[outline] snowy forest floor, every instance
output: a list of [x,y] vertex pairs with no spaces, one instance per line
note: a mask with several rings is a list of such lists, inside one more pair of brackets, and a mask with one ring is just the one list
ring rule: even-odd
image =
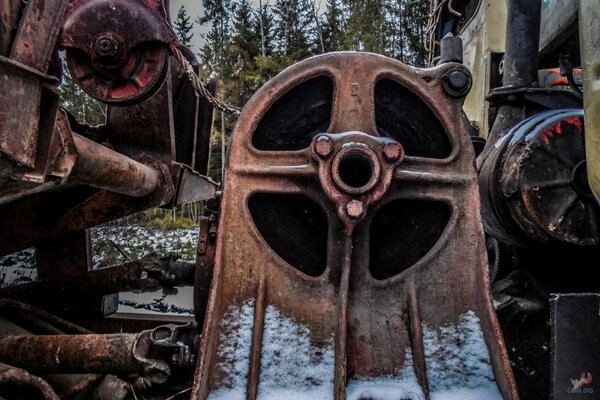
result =
[[[90,229],[92,245],[92,259],[93,269],[100,269],[139,259],[146,255],[153,253],[164,255],[171,253],[179,255],[183,261],[194,262],[199,232],[199,228],[175,229],[164,230],[146,226],[125,223],[121,225],[109,225],[101,226]],[[138,291],[120,293],[119,300],[119,313],[149,314],[169,314],[187,317],[193,316],[193,291],[191,286],[177,288],[177,294],[161,292],[143,293]],[[0,287],[25,283],[37,280],[37,273],[35,259],[35,248],[30,248],[0,258]]]

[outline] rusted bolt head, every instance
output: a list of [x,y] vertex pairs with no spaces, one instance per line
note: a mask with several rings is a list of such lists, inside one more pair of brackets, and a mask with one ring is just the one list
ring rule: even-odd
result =
[[383,149],[383,154],[385,159],[389,162],[395,162],[399,160],[402,156],[403,152],[402,148],[400,144],[396,142],[389,142],[387,143],[386,143]]
[[456,68],[449,71],[443,76],[443,86],[447,93],[451,95],[456,97],[466,95],[470,89],[471,85],[471,79],[467,72],[461,69]]
[[350,200],[346,205],[346,210],[348,214],[351,218],[359,218],[363,215],[364,211],[364,206],[362,202],[358,200]]
[[315,144],[315,150],[318,155],[322,158],[326,158],[330,156],[333,151],[333,144],[330,139],[326,136],[319,136]]
[[469,79],[467,75],[462,71],[456,70],[452,70],[454,71],[451,71],[448,77],[450,86],[451,87],[456,90],[460,90],[467,86],[469,82]]
[[96,38],[94,45],[94,50],[97,56],[101,58],[107,58],[116,56],[118,51],[118,42],[114,35],[110,33],[104,33]]

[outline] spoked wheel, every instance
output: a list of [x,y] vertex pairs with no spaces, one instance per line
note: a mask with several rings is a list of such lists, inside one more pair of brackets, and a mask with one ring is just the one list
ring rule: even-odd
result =
[[74,80],[87,94],[104,103],[125,106],[145,100],[158,91],[164,81],[168,68],[169,52],[167,47],[159,43],[145,43],[133,49],[124,59],[126,61],[115,64],[92,62],[86,54],[81,51],[74,49],[67,50],[67,62]]

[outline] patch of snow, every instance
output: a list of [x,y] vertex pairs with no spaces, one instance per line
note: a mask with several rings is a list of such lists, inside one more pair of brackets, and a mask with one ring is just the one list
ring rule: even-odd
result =
[[274,306],[270,305],[266,308],[261,360],[261,368],[257,399],[262,400],[290,399],[301,400],[320,399],[324,400],[333,399],[334,385],[334,343],[333,334],[326,342],[318,344],[311,342],[310,331],[306,325],[298,322],[292,317],[286,316]]
[[375,378],[365,378],[350,380],[347,387],[347,400],[358,400],[363,398],[377,400],[409,400],[424,400],[425,397],[414,373],[414,365],[410,348],[405,349],[405,362],[403,367],[393,376],[387,376]]
[[452,390],[437,392],[431,394],[431,400],[503,400],[497,389],[456,389]]
[[[192,229],[184,229],[164,230],[148,228],[134,225],[123,225],[119,226],[111,225],[106,225],[90,229],[92,239],[93,261],[94,270],[108,265],[106,261],[107,253],[106,244],[111,242],[124,252],[133,260],[139,259],[151,253],[164,254],[173,253],[181,256],[181,260],[191,262],[195,261],[196,248],[199,236],[199,227]],[[119,263],[130,261],[125,257],[121,256]],[[102,242],[106,246],[101,246]]]
[[[334,347],[333,336],[324,343],[312,343],[308,327],[285,315],[273,305],[266,308],[261,359],[261,369],[257,396],[257,400],[285,400],[289,399],[300,400],[333,400],[334,370]],[[219,382],[216,389],[208,397],[212,400],[245,400],[254,318],[254,299],[248,299],[240,306],[230,306],[223,319],[217,358],[217,368],[220,374]]]
[[[458,325],[451,324],[437,329],[432,329],[423,323],[424,344],[428,383],[431,393],[432,400],[442,400],[451,394],[460,392],[462,396],[467,396],[471,392],[477,396],[485,392],[487,397],[468,397],[469,399],[495,400],[501,398],[496,385],[489,358],[489,354],[478,319],[472,310],[459,317]],[[467,397],[460,397],[465,400]]]
[[209,394],[208,399],[213,400],[246,400],[247,372],[248,374],[254,314],[254,299],[248,299],[240,305],[229,305],[221,323],[221,330],[217,355],[217,368],[221,373],[221,378],[217,384],[218,388]]
[[[447,325],[435,330],[423,323],[424,344],[427,374],[431,400],[502,400],[494,379],[489,358],[489,353],[482,334],[479,320],[471,310],[460,316],[458,325]],[[405,364],[393,377],[365,378],[350,381],[347,390],[347,400],[356,400],[364,398],[375,400],[397,400],[401,399],[424,400],[425,397],[414,373],[413,362],[410,349],[406,349]]]
[[35,248],[29,248],[24,250],[20,251],[0,257],[0,287],[4,287],[32,282],[37,280],[37,273],[35,253],[36,254]]

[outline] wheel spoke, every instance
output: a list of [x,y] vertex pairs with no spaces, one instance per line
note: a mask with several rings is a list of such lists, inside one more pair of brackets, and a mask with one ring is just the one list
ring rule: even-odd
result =
[[328,131],[332,133],[339,133],[353,131],[358,131],[373,135],[377,135],[374,111],[374,88],[377,71],[377,66],[356,66],[353,59],[347,59],[335,72],[335,90],[331,124]]

